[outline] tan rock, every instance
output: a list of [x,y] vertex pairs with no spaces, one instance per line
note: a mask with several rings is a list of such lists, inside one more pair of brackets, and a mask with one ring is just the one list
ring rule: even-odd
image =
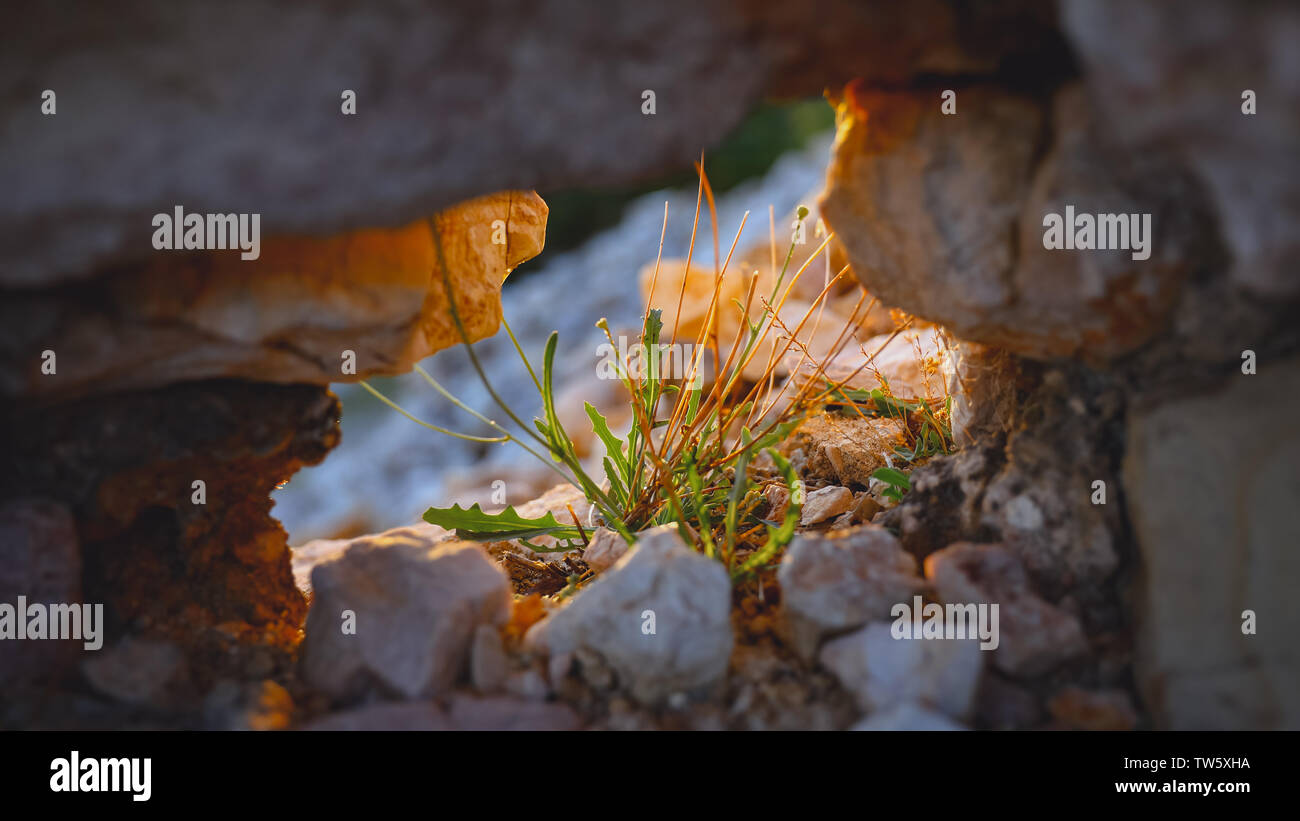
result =
[[[886,302],[947,327],[960,337],[1040,358],[1081,354],[1103,361],[1134,350],[1163,328],[1199,236],[1193,220],[1179,217],[1179,204],[1188,194],[1158,161],[1139,163],[1108,148],[1089,103],[1075,86],[1061,90],[1049,111],[1031,99],[983,85],[962,89],[963,105],[980,117],[946,117],[928,92],[872,91],[853,83],[838,107],[839,130],[822,205],[826,220],[843,240],[854,271],[866,288]],[[1149,260],[1134,260],[1130,249],[1080,251],[1043,248],[1044,214],[1064,214],[1068,204],[1079,213],[1153,214],[1160,232]],[[1049,118],[1054,142],[1041,158],[1040,137]]]
[[[93,285],[94,299],[62,301],[57,293],[31,292],[15,297],[41,322],[14,327],[0,349],[0,361],[12,360],[0,387],[6,394],[67,396],[92,391],[125,390],[210,378],[237,378],[284,383],[329,383],[406,372],[414,362],[459,342],[426,220],[399,228],[361,230],[329,237],[263,237],[260,258],[248,261],[233,253],[157,254],[145,265],[111,274]],[[444,211],[439,223],[457,306],[471,341],[493,335],[501,322],[500,286],[511,269],[540,252],[544,242],[547,207],[534,192],[504,192],[475,199]],[[58,378],[42,375],[32,350],[39,351],[57,338]],[[506,244],[492,244],[493,222],[500,220],[507,226]],[[346,350],[355,354],[355,373],[344,372]]]
[[892,453],[894,448],[903,444],[903,429],[900,420],[883,417],[866,417],[855,414],[824,414],[808,418],[800,426],[789,441],[794,447],[802,449],[808,458],[803,470],[807,477],[824,478],[846,485],[868,486],[872,472],[887,464],[885,456]]
[[846,488],[837,486],[831,486],[815,490],[807,494],[801,510],[800,524],[804,526],[816,524],[846,512],[853,505],[853,493]]

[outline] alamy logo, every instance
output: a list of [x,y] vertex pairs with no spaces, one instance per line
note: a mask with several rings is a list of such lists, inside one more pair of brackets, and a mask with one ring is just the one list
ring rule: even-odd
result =
[[17,604],[0,603],[0,640],[15,639],[19,640],[36,639],[65,640],[69,639],[82,640],[85,650],[99,650],[102,646],[103,604],[55,604],[27,603],[25,596],[17,596]]
[[[617,349],[608,342],[598,344],[596,352],[599,359],[597,366],[597,377],[601,379],[618,379],[623,378],[642,379],[649,376],[653,367],[657,376],[664,379],[687,379],[693,369],[696,346],[688,343],[655,343],[650,345],[631,341],[625,336],[619,336]],[[694,377],[688,387],[697,388],[703,383],[699,368],[694,368]]]
[[951,640],[980,639],[980,649],[992,651],[1000,645],[998,604],[923,604],[922,596],[914,596],[913,604],[897,603],[891,609],[890,614],[895,619],[891,626],[891,636],[895,639],[946,639]]
[[73,750],[68,758],[54,758],[51,763],[50,789],[54,792],[130,792],[134,802],[148,801],[151,796],[151,758],[91,758],[81,759],[78,751]]
[[1066,207],[1064,216],[1053,212],[1046,213],[1043,220],[1044,231],[1043,248],[1050,250],[1131,250],[1133,260],[1147,260],[1151,253],[1151,214],[1098,214],[1076,213],[1073,205]]
[[211,250],[240,249],[242,260],[256,260],[260,255],[260,214],[213,214],[185,213],[182,206],[176,205],[173,214],[161,212],[153,216],[152,224],[155,229],[152,239],[153,247],[158,250]]

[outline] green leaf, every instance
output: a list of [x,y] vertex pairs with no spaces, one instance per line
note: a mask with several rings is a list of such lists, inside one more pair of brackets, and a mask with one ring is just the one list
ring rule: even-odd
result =
[[507,506],[503,512],[493,514],[484,512],[478,504],[466,509],[454,504],[451,508],[429,508],[423,515],[424,521],[455,531],[458,538],[476,541],[502,541],[514,539],[530,539],[545,534],[559,539],[570,538],[580,538],[577,528],[571,525],[561,525],[549,511],[545,516],[531,519],[523,517],[511,506]]
[[626,476],[630,475],[630,467],[624,451],[625,447],[623,441],[614,435],[610,429],[606,418],[590,403],[584,403],[586,412],[593,425],[593,430],[605,446],[607,454],[621,470],[621,475]]
[[910,488],[910,481],[907,475],[896,469],[889,467],[881,467],[872,473],[872,477],[880,480],[888,484],[905,488]]

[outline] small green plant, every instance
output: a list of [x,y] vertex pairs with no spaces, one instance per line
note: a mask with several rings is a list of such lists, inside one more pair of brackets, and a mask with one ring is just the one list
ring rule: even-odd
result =
[[910,481],[907,475],[892,467],[880,467],[871,474],[872,478],[882,481],[886,486],[881,492],[882,495],[896,502],[900,502],[910,489]]
[[[491,386],[469,340],[458,310],[435,216],[429,224],[453,320],[474,368],[495,403],[523,433],[517,434],[465,405],[417,365],[415,370],[447,399],[491,428],[495,436],[470,436],[421,422],[364,382],[365,389],[416,422],[443,433],[478,442],[515,442],[581,490],[591,507],[586,521],[613,529],[631,544],[639,531],[658,525],[675,524],[682,538],[710,557],[717,557],[737,579],[753,575],[773,562],[795,533],[803,501],[803,486],[795,470],[776,448],[811,410],[822,407],[838,386],[815,393],[816,380],[808,380],[787,396],[788,385],[773,397],[772,369],[792,346],[803,349],[796,336],[847,267],[829,282],[793,332],[780,321],[777,311],[797,279],[829,245],[830,235],[786,283],[795,246],[792,242],[770,293],[754,305],[758,271],[749,279],[746,301],[732,300],[746,325],[725,353],[717,338],[719,295],[728,264],[716,268],[712,300],[696,341],[687,375],[662,375],[657,357],[649,356],[635,373],[626,360],[616,364],[617,375],[629,395],[633,421],[628,432],[618,436],[594,405],[584,406],[593,431],[604,447],[600,478],[588,474],[556,411],[553,377],[558,334],[550,334],[543,353],[540,377],[505,319],[506,330],[541,399],[542,413],[531,426],[524,423]],[[587,543],[586,528],[577,515],[563,522],[552,514],[528,519],[511,507],[489,514],[477,506],[427,509],[423,519],[454,531],[462,538],[483,541],[517,540],[537,551],[569,551]],[[768,506],[760,483],[749,474],[759,454],[766,454],[790,499],[781,521],[770,521],[759,516]],[[781,330],[785,348],[773,347],[762,379],[744,380],[742,374],[775,326]],[[662,311],[646,306],[640,336],[641,350],[655,350],[665,332]],[[700,204],[705,194],[716,225],[712,194],[701,169],[691,249],[699,226]],[[708,386],[701,378],[702,357],[711,352],[715,377]],[[828,359],[851,338],[856,308]],[[596,324],[617,351],[605,319]],[[744,226],[744,218],[726,258],[729,263]],[[544,535],[556,541],[552,548],[532,541]],[[799,209],[799,220],[807,218],[807,209]]]

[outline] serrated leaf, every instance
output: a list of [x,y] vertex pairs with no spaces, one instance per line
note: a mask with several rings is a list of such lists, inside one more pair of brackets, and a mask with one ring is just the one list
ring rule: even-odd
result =
[[549,511],[545,516],[530,519],[523,517],[510,505],[498,513],[487,513],[476,503],[467,509],[454,504],[451,508],[428,508],[423,515],[424,521],[454,531],[458,538],[484,542],[534,538],[538,536],[547,535],[559,538],[580,538],[577,529],[573,526],[560,524]]

